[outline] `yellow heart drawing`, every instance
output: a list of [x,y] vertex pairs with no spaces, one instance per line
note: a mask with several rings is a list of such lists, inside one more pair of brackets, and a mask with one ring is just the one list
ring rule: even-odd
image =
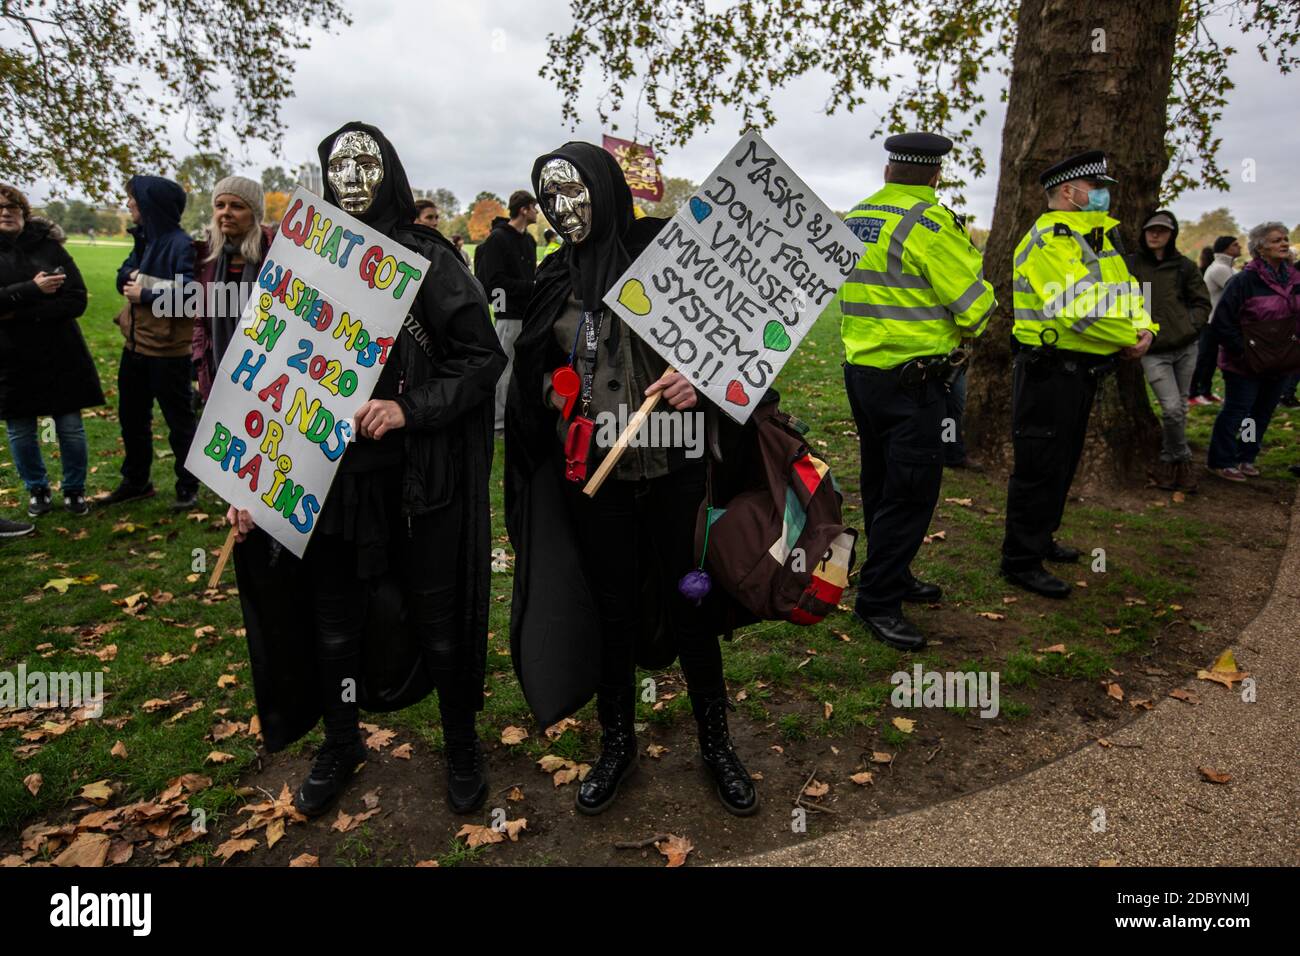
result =
[[617,300],[630,311],[638,316],[644,316],[650,313],[652,306],[641,280],[631,279],[624,284]]

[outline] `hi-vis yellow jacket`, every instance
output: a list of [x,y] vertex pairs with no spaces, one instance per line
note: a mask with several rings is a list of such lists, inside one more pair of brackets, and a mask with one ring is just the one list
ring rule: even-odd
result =
[[847,363],[885,369],[893,368],[919,356],[946,354],[963,339],[981,335],[996,304],[992,285],[983,278],[983,259],[951,212],[937,202],[933,187],[888,184],[848,213],[845,222],[866,245],[863,253],[841,293],[842,333]]
[[1131,277],[1120,251],[1113,246],[1112,231],[1120,224],[1105,212],[1050,211],[1041,215],[1016,249],[1013,262],[1014,338],[1027,345],[1038,346],[1045,328],[1057,332],[1056,346],[1063,349],[1105,355],[1136,343],[1139,330],[1159,331],[1145,308],[1140,285]]

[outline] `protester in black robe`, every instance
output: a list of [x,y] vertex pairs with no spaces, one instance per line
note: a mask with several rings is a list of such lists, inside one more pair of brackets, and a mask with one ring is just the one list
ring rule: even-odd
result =
[[[698,397],[687,379],[676,373],[665,375],[666,363],[602,304],[602,298],[666,222],[659,218],[635,219],[628,185],[613,156],[592,144],[573,142],[536,160],[532,181],[548,220],[566,234],[563,248],[544,259],[517,346],[506,416],[506,522],[516,554],[511,633],[513,659],[526,696],[541,722],[552,721],[584,705],[595,689],[603,752],[576,794],[576,809],[589,815],[605,811],[637,763],[634,719],[636,662],[658,669],[680,656],[698,726],[701,751],[725,808],[743,816],[758,809],[757,793],[732,744],[727,725],[727,698],[717,635],[741,621],[736,604],[716,588],[697,605],[677,591],[678,580],[701,561],[695,539],[697,519],[706,494],[706,462],[675,447],[657,455],[628,454],[592,499],[582,493],[583,483],[566,480],[560,413],[549,385],[552,371],[569,363],[572,344],[579,375],[593,368],[594,403],[608,408],[614,395],[634,413],[646,389],[661,390],[674,409],[693,409]],[[576,226],[574,216],[558,209],[555,188],[548,193],[543,168],[555,158],[569,162],[582,181],[567,188],[590,201],[589,224]],[[735,444],[738,427],[725,436],[710,428],[710,445]],[[593,442],[587,473],[593,472],[605,452]],[[587,328],[596,329],[596,357],[583,345]]]
[[[326,740],[294,801],[301,811],[315,816],[325,810],[366,755],[358,731],[358,707],[380,711],[402,708],[438,689],[448,768],[448,799],[454,811],[467,812],[481,806],[487,792],[481,748],[475,732],[475,711],[482,709],[490,575],[490,497],[494,386],[506,363],[492,328],[486,297],[450,243],[436,231],[414,223],[413,196],[397,153],[378,129],[354,121],[322,140],[319,149],[322,170],[328,170],[334,144],[345,131],[368,135],[381,152],[382,176],[369,207],[355,216],[432,263],[371,398],[356,414],[359,437],[346,450],[302,561],[295,558],[260,530],[246,534],[234,552],[262,732],[269,750],[276,751],[302,736],[323,716]],[[347,209],[327,176],[324,198]],[[242,533],[252,528],[248,512],[231,512]]]

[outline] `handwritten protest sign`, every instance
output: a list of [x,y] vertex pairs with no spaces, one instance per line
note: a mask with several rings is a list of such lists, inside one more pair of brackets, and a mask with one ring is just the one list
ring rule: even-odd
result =
[[225,501],[251,513],[255,522],[295,555],[302,556],[353,429],[351,418],[372,392],[430,263],[423,257],[300,187],[293,193],[236,332],[223,357],[185,466]]
[[742,424],[854,267],[864,245],[755,132],[748,132],[607,294],[604,302],[675,368],[692,379],[695,388]]

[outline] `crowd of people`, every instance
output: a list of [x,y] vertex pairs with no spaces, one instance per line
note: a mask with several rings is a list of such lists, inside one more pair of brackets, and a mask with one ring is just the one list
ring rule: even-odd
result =
[[[323,720],[326,740],[294,798],[302,813],[323,813],[363,759],[359,710],[401,707],[437,690],[446,746],[448,803],[459,813],[482,807],[488,786],[473,714],[482,707],[489,589],[492,433],[504,438],[506,525],[516,554],[511,642],[529,628],[552,635],[541,670],[559,685],[588,674],[602,731],[601,753],[575,795],[579,812],[603,813],[637,765],[634,675],[639,662],[681,659],[703,756],[724,808],[741,816],[757,810],[759,793],[731,743],[719,637],[750,610],[722,588],[686,593],[677,582],[698,561],[697,518],[724,461],[744,461],[745,429],[707,407],[710,461],[653,446],[622,457],[597,495],[585,495],[572,467],[582,422],[659,394],[677,412],[701,406],[694,386],[603,304],[605,294],[666,223],[637,213],[622,171],[610,153],[589,143],[568,143],[535,159],[530,189],[517,189],[469,263],[463,249],[440,234],[438,206],[413,197],[397,151],[378,128],[352,122],[320,141],[325,198],[431,262],[406,325],[357,423],[303,559],[293,559],[242,510],[228,511],[259,714],[268,749],[281,750]],[[1248,231],[1246,268],[1234,271],[1240,239],[1220,236],[1198,266],[1178,250],[1179,221],[1163,208],[1145,216],[1135,251],[1126,252],[1110,206],[1107,158],[1095,150],[1062,160],[1041,175],[1045,210],[1016,248],[1013,273],[1013,448],[1001,571],[1014,585],[1057,599],[1071,590],[1043,564],[1077,561],[1081,552],[1056,540],[1099,381],[1122,360],[1139,360],[1161,411],[1162,439],[1150,477],[1162,489],[1198,490],[1187,428],[1188,406],[1219,403],[1206,463],[1210,473],[1231,483],[1250,480],[1274,407],[1293,397],[1300,368],[1300,278],[1283,224],[1265,221]],[[888,138],[884,185],[845,217],[864,251],[841,295],[845,386],[859,436],[865,552],[853,611],[876,640],[911,651],[926,639],[903,615],[903,602],[941,601],[940,589],[910,571],[939,494],[943,467],[972,467],[960,435],[967,357],[998,305],[979,250],[934,192],[950,140],[922,132]],[[175,509],[195,507],[199,483],[183,466],[196,428],[194,392],[206,402],[240,317],[245,296],[198,296],[199,314],[154,306],[179,288],[250,287],[274,242],[257,181],[233,175],[215,184],[210,222],[197,240],[180,229],[187,194],[168,178],[139,174],[126,185],[133,246],[119,269],[118,415],[124,451],[118,487],[98,500],[105,508],[153,495],[153,403],[160,405],[173,455]],[[0,413],[33,519],[54,507],[37,431],[51,417],[61,453],[63,507],[86,514],[86,439],[80,413],[105,401],[79,322],[88,296],[59,227],[35,215],[19,190],[0,185]],[[549,224],[541,259],[531,230],[541,213]],[[5,520],[0,535],[29,534],[32,523]],[[583,449],[581,477],[609,450]],[[586,639],[595,657],[565,656]],[[1214,371],[1222,371],[1224,396],[1213,393]]]

